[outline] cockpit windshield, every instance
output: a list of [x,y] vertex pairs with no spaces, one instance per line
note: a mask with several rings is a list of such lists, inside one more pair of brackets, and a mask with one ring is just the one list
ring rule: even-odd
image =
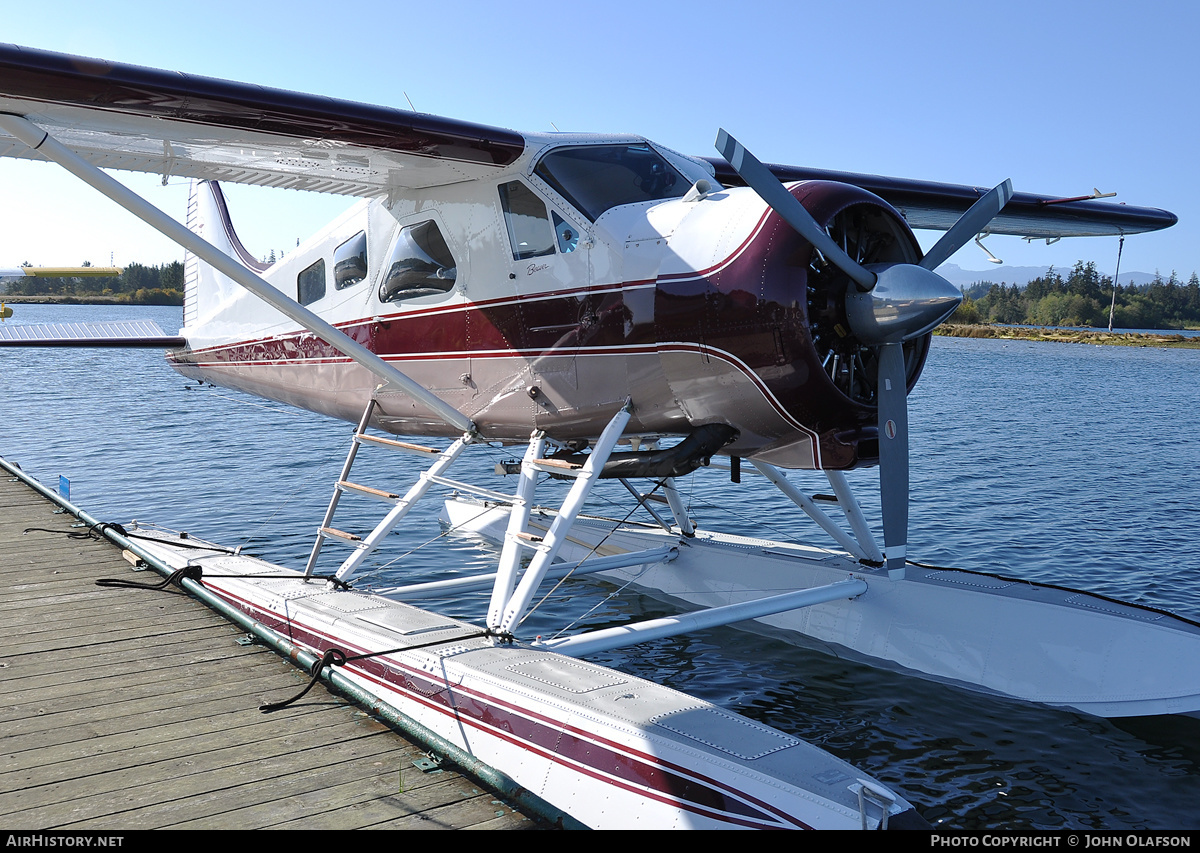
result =
[[535,173],[594,222],[605,210],[624,204],[682,197],[692,184],[672,164],[647,143],[563,147],[548,152],[536,166]]

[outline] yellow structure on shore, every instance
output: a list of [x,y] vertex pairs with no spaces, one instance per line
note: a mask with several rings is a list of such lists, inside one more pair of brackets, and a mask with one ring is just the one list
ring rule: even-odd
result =
[[22,267],[7,269],[0,269],[0,278],[21,276],[51,278],[94,277],[103,276],[114,277],[122,274],[124,268],[88,266],[84,267]]

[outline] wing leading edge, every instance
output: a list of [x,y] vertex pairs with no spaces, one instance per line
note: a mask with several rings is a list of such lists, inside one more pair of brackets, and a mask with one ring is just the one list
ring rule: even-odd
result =
[[[986,233],[1048,239],[1075,236],[1112,236],[1159,230],[1175,225],[1178,217],[1165,210],[1086,200],[1063,202],[1057,197],[1017,192],[989,225]],[[898,209],[913,229],[948,230],[964,212],[991,189],[911,179],[904,179],[768,163],[769,170],[782,181],[828,180],[855,185],[874,193]],[[743,185],[743,181],[724,159],[706,158],[714,167],[717,179],[727,186]]]
[[[495,174],[515,161],[525,151],[524,137],[512,131],[400,110],[216,79],[79,57],[11,45],[0,45],[0,111],[24,116],[94,164],[108,168],[362,196],[380,196],[391,190],[454,183]],[[43,160],[25,144],[0,133],[0,156]]]

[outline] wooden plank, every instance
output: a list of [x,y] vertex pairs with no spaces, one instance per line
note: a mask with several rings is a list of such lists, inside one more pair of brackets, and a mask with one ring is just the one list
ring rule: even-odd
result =
[[339,480],[337,485],[343,489],[355,491],[394,501],[400,497],[399,494],[386,491],[356,483],[344,480]]
[[[290,795],[292,787],[280,783],[291,775],[310,775],[324,767],[332,768],[351,784],[367,785],[367,779],[379,769],[364,770],[363,761],[369,762],[372,768],[391,767],[420,754],[415,748],[397,742],[392,732],[381,725],[371,731],[322,724],[335,722],[326,715],[314,721],[309,714],[298,721],[319,724],[285,736],[256,741],[249,749],[239,744],[215,749],[142,755],[146,760],[104,773],[68,780],[66,784],[47,783],[12,795],[11,803],[42,822],[38,825],[76,825],[122,814],[121,825],[140,828],[173,826],[200,818],[210,818],[251,804],[269,802]],[[260,827],[267,824],[244,815],[242,819],[228,822],[231,827]]]
[[435,448],[414,444],[397,440],[370,435],[363,433],[358,433],[355,438],[359,441],[371,442],[378,445],[410,451],[424,455],[438,455],[442,452]]
[[134,573],[111,542],[22,532],[32,526],[71,532],[72,517],[52,513],[53,504],[7,476],[0,486],[0,823],[31,828],[143,829],[157,827],[339,829],[376,827],[525,829],[542,826],[450,769],[424,774],[412,764],[423,752],[377,720],[318,684],[301,703],[272,714],[259,713],[258,705],[293,695],[309,681],[306,675],[264,647],[237,645],[241,631],[179,590],[160,592],[94,586],[100,576],[157,582],[155,573]]
[[[226,696],[236,699],[236,708],[255,710],[263,702],[252,695],[273,692],[278,698],[299,692],[304,682],[282,681],[272,663],[229,673],[227,663],[215,663],[202,673],[192,669],[180,676],[175,669],[160,673],[158,679],[129,686],[109,680],[91,680],[81,688],[65,694],[59,690],[37,691],[22,697],[25,701],[12,707],[3,738],[20,736],[23,744],[35,743],[41,733],[64,727],[88,726],[93,732],[117,732],[150,724],[160,714],[170,714],[172,719],[191,719],[198,713],[206,713],[205,704],[224,701]],[[122,695],[119,703],[105,701],[115,691]],[[171,679],[167,689],[163,689],[162,679]],[[49,739],[63,736],[50,734]]]

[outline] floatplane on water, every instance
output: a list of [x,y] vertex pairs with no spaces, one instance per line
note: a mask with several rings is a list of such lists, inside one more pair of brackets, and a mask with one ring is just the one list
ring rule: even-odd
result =
[[[753,620],[810,637],[839,654],[984,691],[1111,716],[1196,712],[1200,707],[1200,624],[1166,613],[1066,589],[971,572],[917,568],[906,559],[909,480],[907,394],[921,373],[933,330],[962,299],[934,270],[968,240],[985,233],[1041,238],[1127,234],[1170,226],[1176,217],[1160,210],[1016,193],[1007,180],[992,190],[762,164],[724,130],[716,138],[721,159],[688,157],[637,136],[519,133],[420,114],[9,46],[0,48],[0,155],[57,162],[187,249],[184,323],[179,336],[143,335],[181,374],[358,423],[306,568],[288,570],[183,537],[152,532],[138,547],[167,569],[201,565],[204,590],[316,654],[344,653],[346,677],[589,826],[899,826],[915,813],[899,794],[801,741],[698,700],[577,659],[593,652],[714,625]],[[496,572],[446,581],[416,582],[371,596],[344,588],[433,485],[454,489],[443,510],[447,523],[500,544]],[[758,475],[812,517],[837,543],[834,551],[696,529],[677,482],[715,458],[727,460],[732,482]],[[216,180],[356,195],[367,199],[269,269],[241,247]],[[680,615],[545,640],[521,634],[535,596],[547,581],[594,573],[667,596],[690,607]],[[98,167],[195,178],[185,227],[148,204]],[[358,450],[369,446],[423,457],[429,466],[406,490],[363,485],[349,479]],[[523,458],[501,467],[516,487],[491,490],[449,477],[451,468],[486,442],[525,446]],[[603,519],[583,512],[592,487],[602,478],[619,479],[650,523]],[[412,607],[424,597],[477,589],[492,591],[478,626]],[[883,548],[847,484],[845,470],[879,466]],[[371,497],[390,507],[371,532],[345,532],[333,524],[345,496]],[[784,473],[795,468],[823,472],[833,495],[810,497]],[[44,339],[95,345],[128,329],[47,332]],[[333,542],[351,549],[331,579],[316,572],[323,547]],[[571,481],[558,508],[537,507],[538,488],[549,478]],[[947,232],[923,255],[912,227]],[[422,436],[421,444],[377,435]]]

